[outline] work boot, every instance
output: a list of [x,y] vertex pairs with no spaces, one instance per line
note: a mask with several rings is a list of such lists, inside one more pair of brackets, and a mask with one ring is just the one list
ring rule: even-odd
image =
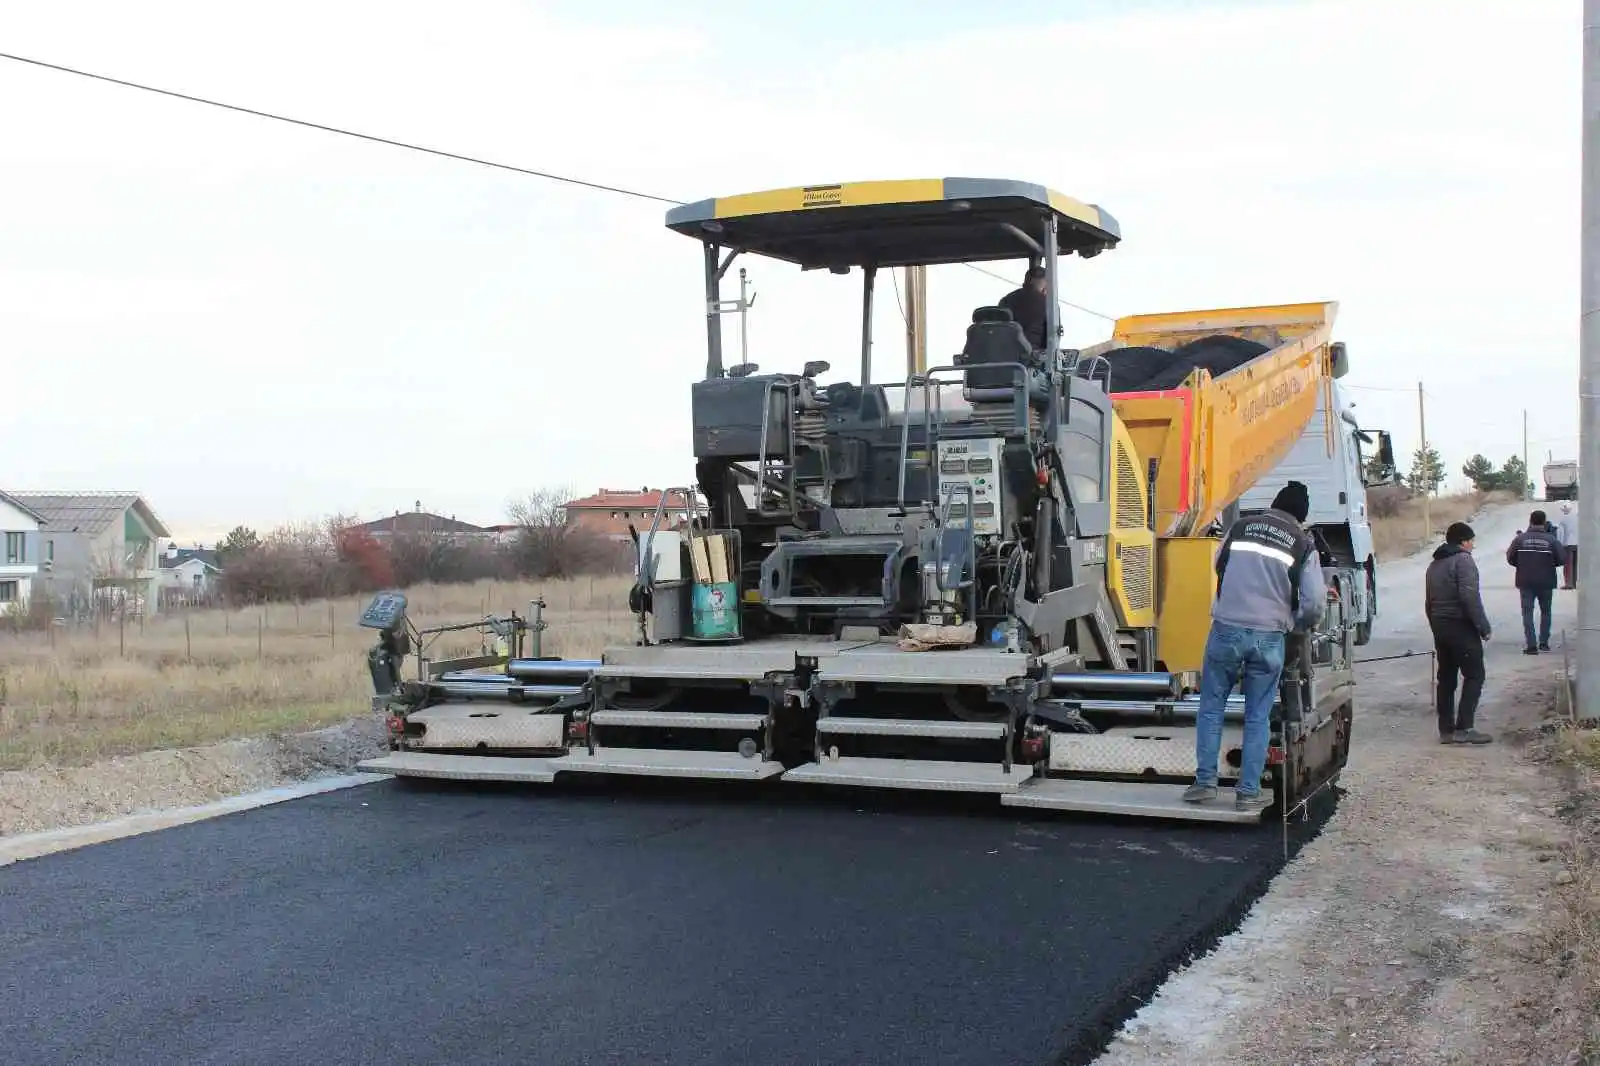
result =
[[1453,744],[1457,743],[1457,735],[1453,732],[1441,733],[1438,740],[1442,744]]
[[1548,652],[1551,650],[1548,641],[1541,641],[1538,646],[1539,651],[1544,652]]
[[1205,785],[1197,783],[1187,788],[1182,797],[1185,803],[1204,803],[1216,798],[1218,794],[1218,788],[1214,785]]
[[1524,649],[1523,654],[1528,655],[1536,655],[1539,653],[1537,648],[1529,646]]
[[1480,745],[1492,743],[1493,739],[1491,735],[1471,729],[1456,731],[1453,743],[1460,744]]
[[1264,811],[1272,806],[1275,801],[1274,794],[1262,791],[1249,795],[1236,791],[1235,806],[1236,811],[1257,813]]

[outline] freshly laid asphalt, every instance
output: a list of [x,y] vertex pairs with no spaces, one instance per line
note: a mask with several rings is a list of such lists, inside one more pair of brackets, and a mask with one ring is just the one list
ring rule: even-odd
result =
[[1283,862],[1279,827],[1191,826],[1031,815],[955,798],[823,795],[619,782],[548,789],[418,787],[389,782],[308,798],[0,868],[0,1064],[26,1064],[551,1064],[985,1064],[1084,1063],[1176,963],[1232,926]]

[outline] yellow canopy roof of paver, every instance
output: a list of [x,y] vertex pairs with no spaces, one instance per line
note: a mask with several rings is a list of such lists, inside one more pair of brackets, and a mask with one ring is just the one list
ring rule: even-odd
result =
[[998,179],[935,178],[860,182],[788,188],[699,201],[670,209],[665,220],[669,228],[708,243],[790,261],[807,268],[888,267],[1025,258],[1029,251],[1010,226],[1043,244],[1045,209],[1056,216],[1059,252],[1091,256],[1116,245],[1122,239],[1117,222],[1108,212],[1033,183]]

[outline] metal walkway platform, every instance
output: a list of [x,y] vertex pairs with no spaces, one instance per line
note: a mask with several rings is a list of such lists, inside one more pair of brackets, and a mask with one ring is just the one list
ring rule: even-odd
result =
[[1033,767],[1017,765],[1007,774],[998,763],[980,763],[857,757],[843,756],[804,765],[788,771],[783,777],[784,782],[854,786],[861,787],[978,793],[1010,793],[1026,785],[1033,777]]
[[733,780],[763,780],[783,773],[782,764],[757,758],[747,758],[736,753],[617,748],[600,748],[592,755],[580,749],[563,756],[522,758],[413,752],[395,752],[357,764],[362,771],[405,777],[461,780],[552,783],[558,773],[607,773],[624,775]]
[[1217,798],[1206,804],[1187,804],[1181,798],[1186,786],[1134,782],[1050,779],[1038,778],[1021,790],[1001,796],[1001,803],[1007,806],[1097,814],[1119,815],[1176,820],[1233,823],[1260,822],[1261,812],[1239,812],[1234,809],[1232,790],[1220,789]]

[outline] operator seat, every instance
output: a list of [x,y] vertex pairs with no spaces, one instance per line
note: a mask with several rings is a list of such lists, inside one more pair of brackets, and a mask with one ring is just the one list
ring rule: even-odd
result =
[[[1036,376],[1041,362],[1020,325],[1006,307],[986,306],[975,309],[968,329],[964,348],[954,361],[957,366],[991,363],[1013,363],[1029,368],[1030,399],[1041,403],[1045,397]],[[964,381],[968,400],[975,402],[1010,401],[1018,379],[1016,372],[1005,366],[989,366],[965,370]]]

